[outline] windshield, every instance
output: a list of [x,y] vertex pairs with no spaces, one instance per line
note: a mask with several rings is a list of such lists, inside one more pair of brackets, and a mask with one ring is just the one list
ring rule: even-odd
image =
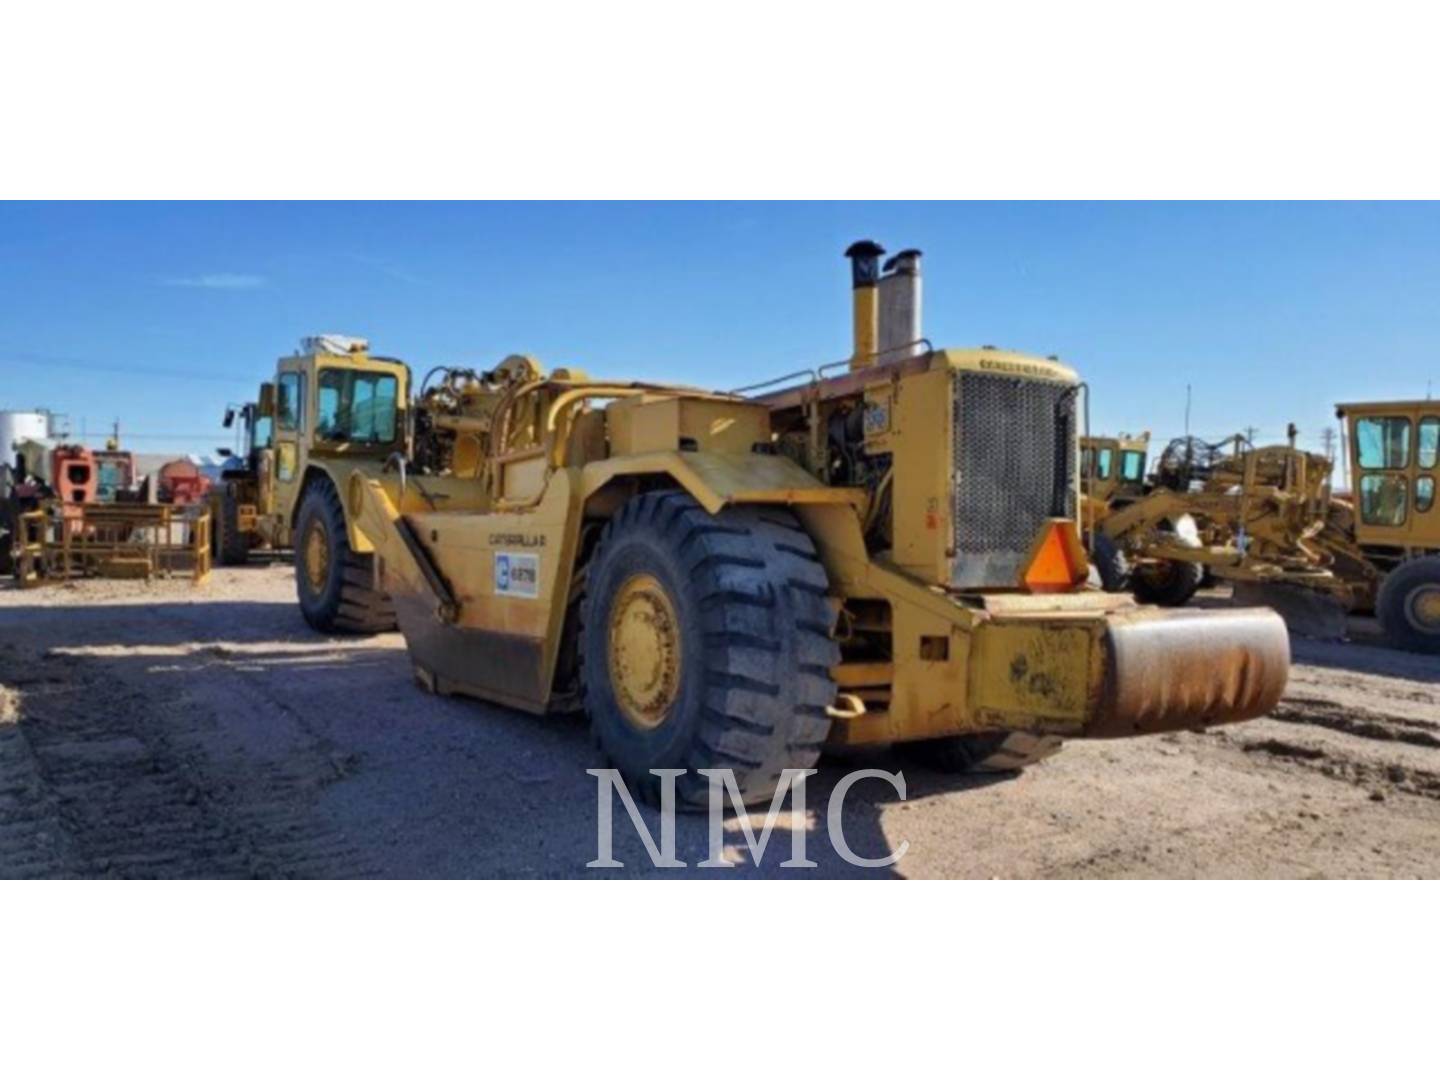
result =
[[273,423],[272,418],[268,417],[255,417],[251,434],[251,449],[266,449],[271,448],[272,440]]
[[394,375],[343,369],[330,368],[320,371],[317,410],[317,436],[326,441],[361,443],[388,443],[394,441],[396,433],[397,379]]
[[1411,421],[1403,417],[1377,417],[1361,419],[1357,426],[1357,435],[1359,464],[1362,469],[1405,469],[1410,462]]

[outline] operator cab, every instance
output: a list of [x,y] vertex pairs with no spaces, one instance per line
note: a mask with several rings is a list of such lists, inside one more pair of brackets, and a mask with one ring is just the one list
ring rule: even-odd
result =
[[1357,537],[1362,544],[1426,548],[1440,547],[1440,512],[1436,508],[1436,488],[1440,475],[1440,401],[1340,405],[1336,414],[1347,421]]

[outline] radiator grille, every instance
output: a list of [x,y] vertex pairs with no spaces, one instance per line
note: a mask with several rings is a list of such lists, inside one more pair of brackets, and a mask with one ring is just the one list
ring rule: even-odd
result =
[[1046,518],[1074,515],[1075,396],[1072,386],[1002,375],[962,372],[954,379],[953,441],[953,505],[956,552],[952,569],[952,585],[964,588],[1012,587]]

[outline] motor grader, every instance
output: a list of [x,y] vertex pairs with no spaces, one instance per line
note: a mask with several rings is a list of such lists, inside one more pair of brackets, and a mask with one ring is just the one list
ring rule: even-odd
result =
[[225,470],[211,497],[212,517],[218,524],[214,547],[222,564],[243,564],[255,548],[295,549],[299,599],[305,618],[323,631],[377,632],[395,628],[394,613],[379,584],[370,541],[347,524],[339,496],[352,468],[362,463],[375,467],[405,448],[405,405],[409,391],[409,370],[401,361],[371,356],[365,340],[333,334],[304,338],[295,354],[279,359],[274,380],[261,385],[257,401],[226,412],[225,427],[240,425],[241,461]]
[[1440,403],[1429,400],[1340,404],[1336,415],[1346,423],[1353,502],[1337,500],[1331,507],[1323,540],[1334,545],[1342,572],[1374,591],[1373,607],[1386,637],[1395,645],[1414,651],[1440,654],[1440,511],[1437,507],[1436,485],[1440,477]]
[[1344,404],[1336,411],[1347,423],[1359,505],[1332,494],[1333,463],[1324,456],[1296,449],[1294,424],[1287,445],[1254,448],[1239,435],[1218,445],[1178,439],[1161,459],[1151,491],[1127,505],[1096,515],[1097,562],[1106,558],[1101,545],[1122,553],[1137,597],[1177,605],[1189,600],[1205,571],[1232,583],[1238,602],[1274,607],[1298,632],[1325,637],[1344,637],[1349,613],[1374,611],[1388,640],[1396,646],[1422,652],[1440,652],[1440,512],[1435,511],[1436,443],[1440,435],[1440,410],[1431,402]]
[[1131,588],[1141,601],[1179,607],[1190,600],[1207,574],[1236,583],[1291,585],[1311,590],[1331,590],[1350,607],[1349,585],[1328,571],[1332,560],[1316,541],[1323,530],[1330,501],[1330,464],[1324,457],[1295,449],[1293,425],[1290,445],[1254,448],[1241,435],[1213,444],[1190,437],[1175,440],[1167,447],[1143,493],[1108,503],[1095,501],[1088,506],[1095,556],[1107,588]]
[[1130,589],[1131,569],[1124,552],[1109,538],[1097,533],[1097,524],[1115,511],[1143,497],[1148,491],[1146,479],[1150,434],[1147,430],[1138,437],[1125,434],[1112,436],[1084,434],[1080,437],[1081,517],[1084,537],[1096,580],[1108,592],[1122,592]]
[[1148,431],[1136,436],[1123,433],[1117,436],[1101,436],[1083,435],[1080,439],[1082,492],[1086,500],[1091,500],[1108,509],[1123,506],[1145,495],[1150,435]]
[[304,522],[298,531],[297,585],[307,614],[334,585],[339,541],[373,552],[381,586],[390,596],[420,684],[433,692],[471,695],[535,713],[584,708],[598,743],[634,792],[657,799],[656,769],[678,769],[681,803],[699,806],[709,795],[702,768],[730,768],[746,800],[771,794],[784,770],[811,767],[824,747],[910,743],[941,769],[1017,769],[1054,751],[1062,739],[1129,736],[1243,720],[1269,711],[1284,690],[1290,654],[1283,624],[1269,611],[1167,612],[1086,587],[1087,564],[1078,529],[1077,374],[1062,363],[989,348],[937,349],[919,335],[919,252],[905,251],[881,269],[877,244],[851,246],[855,342],[850,360],[737,393],[591,377],[574,367],[546,371],[530,356],[512,356],[490,371],[443,367],[427,376],[412,406],[408,453],[346,462],[348,476],[329,475],[344,497],[330,530],[329,580],[312,574]]

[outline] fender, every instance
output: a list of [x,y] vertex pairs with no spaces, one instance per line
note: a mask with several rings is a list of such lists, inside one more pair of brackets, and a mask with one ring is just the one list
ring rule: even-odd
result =
[[667,476],[676,482],[712,514],[731,504],[779,504],[796,506],[841,505],[860,511],[868,498],[862,489],[827,486],[789,458],[772,454],[663,451],[598,461],[583,467],[580,489],[586,502],[613,481],[626,477]]

